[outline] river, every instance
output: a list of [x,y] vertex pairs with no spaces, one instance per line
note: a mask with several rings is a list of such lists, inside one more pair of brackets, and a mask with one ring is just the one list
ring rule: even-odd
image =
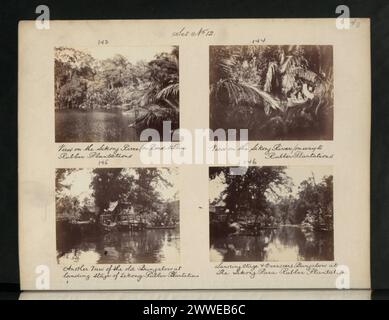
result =
[[151,229],[140,231],[112,231],[108,233],[103,233],[100,231],[86,233],[76,232],[61,233],[57,238],[57,260],[59,264],[74,263],[108,264],[149,263],[170,263],[174,264],[179,262],[179,253],[180,249],[179,238],[179,230],[173,229]]
[[85,111],[70,109],[65,110],[55,110],[55,134],[56,142],[124,142],[139,141],[139,137],[135,128],[128,126],[134,121],[134,117],[124,115],[119,111],[105,112],[107,111]]
[[276,229],[271,229],[261,230],[258,236],[238,235],[230,235],[211,238],[210,254],[212,262],[255,261],[330,261],[334,260],[333,236],[333,231],[311,231],[305,230],[297,226],[283,226]]

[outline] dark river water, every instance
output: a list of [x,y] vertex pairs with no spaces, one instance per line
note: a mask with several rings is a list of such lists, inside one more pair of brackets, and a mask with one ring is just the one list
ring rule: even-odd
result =
[[55,128],[56,142],[120,142],[139,141],[139,138],[135,128],[130,128],[129,126],[134,120],[134,118],[130,116],[124,115],[120,112],[89,111],[71,110],[55,110]]
[[58,263],[89,263],[112,264],[119,263],[123,264],[128,263],[179,263],[179,231],[175,229],[150,229],[142,231],[112,231],[108,233],[97,232],[86,234],[75,232],[64,234],[57,238],[57,257]]
[[284,226],[276,229],[271,229],[261,230],[259,235],[255,236],[235,235],[230,235],[211,238],[211,246],[210,250],[211,260],[215,262],[227,261],[231,262],[236,261],[330,261],[334,260],[333,235],[333,231],[308,231],[296,226]]

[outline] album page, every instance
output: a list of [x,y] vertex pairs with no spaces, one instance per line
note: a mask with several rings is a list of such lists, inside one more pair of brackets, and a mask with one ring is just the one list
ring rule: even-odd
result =
[[333,19],[221,19],[217,20],[143,20],[51,21],[44,29],[34,21],[20,21],[19,26],[19,128],[19,241],[21,286],[23,290],[236,289],[361,289],[370,287],[370,20],[353,19],[347,23]]

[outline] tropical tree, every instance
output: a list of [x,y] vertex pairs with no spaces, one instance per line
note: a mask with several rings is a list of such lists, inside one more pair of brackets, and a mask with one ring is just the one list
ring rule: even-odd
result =
[[[280,109],[280,104],[270,95],[246,78],[242,77],[243,72],[241,70],[249,67],[248,63],[245,64],[241,62],[239,52],[235,53],[230,51],[231,47],[217,47],[211,47],[210,62],[210,95],[212,111],[211,114],[211,123],[217,126],[219,120],[224,118],[225,116],[229,117],[231,112],[235,111],[239,112],[240,107],[244,108],[250,112],[252,107],[260,107],[265,108],[266,112],[269,112],[269,108]],[[250,70],[252,70],[254,66],[252,64]]]
[[82,208],[80,203],[78,199],[69,195],[63,195],[61,196],[57,196],[56,203],[56,216],[57,220],[60,220],[75,221],[79,219],[81,215]]
[[278,198],[281,190],[289,188],[290,181],[285,172],[285,167],[272,167],[268,166],[256,167],[249,167],[245,174],[239,175],[231,175],[228,168],[224,167],[210,167],[210,179],[213,179],[217,176],[222,176],[226,187],[221,194],[221,197],[225,203],[225,208],[228,209],[229,215],[228,220],[237,220],[238,216],[248,212],[255,216],[255,221],[266,220],[272,215],[272,211],[266,210],[269,206],[269,197]]
[[70,185],[69,184],[65,184],[64,181],[68,175],[77,170],[78,169],[62,168],[57,168],[55,172],[55,186],[57,195],[63,191],[65,189],[69,189],[70,187]]
[[145,107],[148,111],[136,121],[136,125],[139,131],[149,128],[158,130],[162,135],[163,121],[171,121],[172,130],[178,129],[179,121],[178,117],[179,113],[179,67],[178,63],[179,59],[179,54],[178,47],[175,47],[171,53],[164,53],[157,55],[155,59],[148,63],[148,70],[147,75],[150,80],[148,85],[145,89],[140,101],[140,106]]
[[156,211],[160,208],[162,203],[160,199],[160,195],[156,188],[158,184],[162,184],[166,186],[171,186],[170,182],[165,179],[162,174],[162,170],[169,170],[165,168],[161,169],[157,168],[136,168],[135,171],[137,176],[136,185],[133,193],[134,199],[134,203],[137,208],[139,212],[149,212]]
[[59,47],[55,49],[54,71],[55,71],[55,109],[72,108],[78,108],[85,100],[88,83],[89,81],[93,81],[95,74],[95,59],[89,54],[73,48]]
[[163,122],[170,119],[172,130],[178,129],[179,123],[179,54],[178,47],[174,47],[171,52],[158,53],[151,62],[139,61],[134,64],[130,63],[126,57],[118,54],[110,58],[102,60],[95,59],[88,53],[71,48],[61,47],[55,49],[55,109],[71,109],[92,110],[96,109],[107,110],[117,109],[124,111],[135,111],[136,120],[133,124],[139,132],[147,128],[157,129],[162,135]]
[[316,139],[331,138],[332,134],[332,48],[328,46],[212,46],[210,57],[210,82],[211,124],[212,128],[244,128],[249,129],[249,137],[265,139],[288,139],[305,138],[306,134]]
[[314,228],[331,230],[333,227],[333,176],[331,175],[323,178],[322,182],[316,183],[314,176],[303,181],[300,185],[300,189],[298,195],[298,207],[305,212],[305,217],[303,223]]
[[163,202],[157,188],[161,183],[165,186],[171,186],[171,183],[164,178],[163,171],[169,171],[169,169],[163,168],[140,168],[132,169],[111,168],[97,169],[93,170],[93,176],[91,184],[96,205],[100,215],[109,207],[111,202],[118,202],[119,205],[130,203],[136,213],[144,218],[148,218],[154,212],[158,211],[162,208]]
[[130,200],[133,188],[134,181],[134,177],[127,174],[123,168],[105,168],[103,169],[99,168],[93,170],[93,177],[91,183],[91,187],[93,190],[93,196],[95,200],[96,205],[99,210],[100,215],[104,210],[108,208],[111,202],[122,201],[120,200],[126,199],[126,201]]

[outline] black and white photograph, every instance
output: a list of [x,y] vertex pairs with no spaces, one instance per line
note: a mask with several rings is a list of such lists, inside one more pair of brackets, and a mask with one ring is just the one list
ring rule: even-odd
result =
[[178,179],[178,168],[96,168],[94,169],[56,169],[56,225],[57,259],[58,264],[75,263],[114,264],[157,263],[174,264],[179,262],[180,253]]
[[229,45],[227,46],[210,46],[209,52],[210,66],[210,126],[211,130],[226,129],[248,129],[248,140],[333,140],[333,132],[334,96],[333,91],[333,47],[328,45]]
[[103,46],[105,47],[85,48],[59,47],[55,48],[54,72],[55,98],[55,142],[139,142],[141,132],[146,129],[156,129],[163,140],[162,130],[164,121],[170,121],[171,132],[179,127],[179,47],[147,47],[115,47]]
[[232,174],[229,167],[209,167],[209,212],[210,234],[210,257],[212,262],[259,261],[291,261],[334,261],[334,236],[333,181],[332,168],[325,166],[250,166],[245,173],[240,175]]

